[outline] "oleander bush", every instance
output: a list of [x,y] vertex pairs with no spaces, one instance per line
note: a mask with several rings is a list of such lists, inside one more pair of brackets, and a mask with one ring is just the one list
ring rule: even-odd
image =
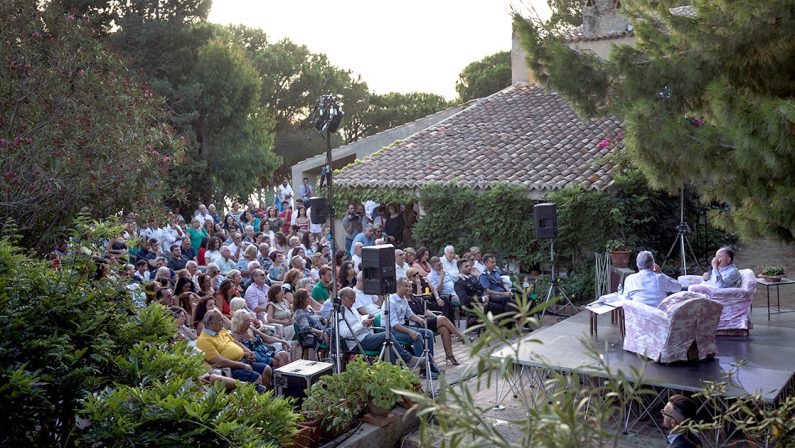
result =
[[157,303],[141,309],[133,300],[124,280],[95,277],[97,256],[104,239],[119,232],[118,227],[86,219],[79,217],[70,241],[73,251],[57,273],[49,264],[24,253],[9,236],[0,237],[0,326],[4,329],[0,342],[0,446],[70,447],[85,444],[92,446],[168,445],[175,446],[276,446],[284,444],[294,430],[297,417],[290,401],[257,394],[249,387],[240,387],[230,395],[218,388],[208,388],[196,379],[207,370],[200,356],[193,354],[186,343],[174,343],[175,325],[169,311]]

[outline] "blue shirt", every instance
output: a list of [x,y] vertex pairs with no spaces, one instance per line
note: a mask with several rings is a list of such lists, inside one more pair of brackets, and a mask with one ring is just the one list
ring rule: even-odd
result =
[[353,254],[353,249],[356,242],[361,242],[364,247],[373,246],[375,242],[374,237],[367,238],[365,232],[361,232],[354,237],[353,242],[351,246],[350,253]]
[[742,277],[735,264],[731,264],[731,265],[718,269],[716,274],[714,268],[710,274],[710,278],[708,282],[720,288],[738,287],[741,285]]
[[497,266],[493,271],[486,271],[480,275],[479,281],[484,290],[489,290],[497,292],[507,292],[506,288],[503,286],[501,278],[501,272]]
[[452,275],[446,273],[441,285],[439,283],[440,278],[440,274],[435,270],[431,270],[431,272],[428,276],[428,280],[437,290],[440,295],[457,296],[454,288],[455,280]]

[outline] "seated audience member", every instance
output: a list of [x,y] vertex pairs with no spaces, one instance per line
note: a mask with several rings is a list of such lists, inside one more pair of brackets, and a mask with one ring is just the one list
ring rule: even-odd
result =
[[303,348],[316,348],[318,343],[324,340],[325,336],[323,330],[323,326],[318,315],[310,308],[310,297],[308,292],[304,289],[299,289],[295,294],[293,303],[294,319],[300,333],[299,339],[301,339]]
[[422,277],[416,268],[409,268],[407,271],[407,278],[410,280],[412,288],[412,296],[421,296],[428,300],[428,306],[431,311],[440,311],[445,316],[452,315],[452,305],[448,298],[442,298],[436,288],[426,279]]
[[365,245],[361,242],[356,242],[352,244],[352,252],[351,261],[353,264],[356,272],[360,272],[362,268],[361,266],[362,260],[361,253],[362,255],[362,249]]
[[454,282],[457,278],[459,274],[457,263],[459,258],[455,252],[453,245],[449,245],[445,247],[443,256],[440,260],[442,264],[444,270],[452,280]]
[[395,263],[396,277],[398,278],[402,277],[406,277],[406,271],[411,267],[405,260],[405,255],[403,249],[395,249]]
[[469,254],[474,258],[472,265],[473,275],[478,276],[484,272],[485,272],[486,268],[482,261],[483,255],[480,246],[474,246],[470,248]]
[[[425,325],[425,321],[422,316],[415,315],[408,304],[411,299],[411,286],[409,280],[405,278],[397,279],[397,292],[389,296],[389,322],[384,324],[389,324],[393,334],[399,342],[411,344],[414,355],[421,356],[423,352],[424,343],[428,344],[429,353],[433,356],[433,334],[430,330],[419,327]],[[438,370],[435,365],[431,361],[431,377],[438,377]],[[415,327],[411,327],[407,324],[414,322],[420,326]],[[383,308],[387,305],[385,301]]]
[[237,296],[237,292],[234,283],[230,280],[227,279],[222,282],[215,295],[216,305],[225,317],[231,318],[232,312],[230,305],[231,300]]
[[188,325],[190,318],[186,310],[180,307],[169,307],[177,327],[177,340],[185,340],[189,342],[194,341],[199,337],[195,330]]
[[358,242],[362,243],[363,247],[367,247],[375,245],[375,233],[374,226],[368,224],[362,232],[358,234],[354,237],[352,247]]
[[234,340],[232,336],[224,327],[224,320],[220,313],[214,310],[207,313],[203,319],[204,327],[195,345],[204,353],[204,360],[215,367],[224,368],[230,368],[232,377],[238,380],[253,383],[263,387],[257,387],[258,392],[264,392],[264,388],[270,384],[271,374],[271,369],[267,364],[256,362],[256,355],[242,344]]
[[268,303],[266,304],[267,316],[267,324],[277,324],[281,326],[281,333],[284,338],[289,339],[293,339],[294,331],[292,326],[294,322],[291,304],[285,297],[284,291],[281,287],[275,286],[268,289]]
[[191,241],[189,236],[184,236],[181,241],[180,250],[181,248],[181,255],[188,260],[196,260],[196,253],[192,246]]
[[703,277],[707,284],[721,288],[739,287],[742,282],[741,275],[733,260],[734,256],[733,250],[728,247],[723,247],[717,250],[715,257],[711,260],[711,267],[710,271],[705,273]]
[[332,285],[332,267],[325,265],[319,269],[319,282],[312,288],[312,298],[318,302],[321,303],[328,299],[331,293]]
[[201,297],[212,296],[214,295],[215,289],[213,286],[213,281],[211,276],[205,273],[206,274],[199,274],[197,280],[199,287],[198,295]]
[[136,263],[136,270],[133,276],[133,281],[139,283],[148,282],[151,278],[151,274],[149,270],[147,261],[143,260],[138,260]]
[[[432,312],[432,308],[442,308],[445,303],[437,297],[435,301],[433,296],[426,296],[422,294],[413,294],[408,303],[413,313],[426,321],[423,327],[440,334],[442,339],[447,361],[450,361],[452,365],[460,365],[455,358],[452,349],[452,336],[456,336],[460,341],[464,342],[468,341],[452,323],[448,318],[443,315],[438,316]],[[411,268],[408,272],[409,278],[412,284],[413,290],[420,290],[423,279],[415,269]],[[412,326],[411,321],[408,325]]]
[[641,251],[637,257],[636,262],[639,272],[627,276],[624,282],[624,293],[628,299],[640,302],[655,308],[659,306],[660,302],[671,293],[681,291],[681,285],[675,280],[662,273],[659,266],[654,262],[654,258],[651,252],[647,251]]
[[444,270],[442,262],[439,257],[433,257],[430,262],[432,269],[427,278],[429,282],[436,290],[443,301],[451,303],[449,309],[446,315],[449,319],[453,319],[452,312],[452,304],[461,302],[456,295],[454,285],[456,279]]
[[258,253],[257,247],[254,245],[248,245],[243,251],[243,255],[239,257],[238,261],[236,265],[236,269],[241,273],[242,277],[242,283],[248,283],[250,280],[250,271],[248,267],[252,261],[258,261],[257,255]]
[[[457,264],[460,274],[454,285],[457,295],[461,301],[462,307],[467,308],[480,305],[484,290],[478,278],[479,274],[474,272],[473,262],[465,259],[460,259]],[[495,315],[500,313],[494,312]]]
[[349,261],[345,261],[340,267],[340,273],[338,279],[338,284],[340,289],[346,287],[352,287],[356,285],[356,273],[353,266],[353,262]]
[[[217,309],[215,298],[210,296],[211,297],[204,297],[199,300],[193,310],[192,321],[192,325],[196,328],[197,333],[201,333],[203,326],[203,320],[206,313],[213,310],[221,311]],[[231,328],[231,321],[222,314],[221,315],[226,324],[226,328]]]
[[270,257],[272,264],[268,271],[269,277],[271,281],[282,281],[283,277],[288,269],[285,263],[285,257],[283,253],[279,251],[271,252]]
[[[339,296],[343,307],[341,315],[343,322],[340,323],[340,337],[344,339],[349,351],[353,351],[357,349],[355,338],[362,347],[363,350],[377,350],[381,348],[386,338],[386,332],[374,333],[371,328],[372,322],[371,318],[363,318],[354,308],[356,294],[352,288],[344,288],[339,291]],[[396,348],[399,355],[407,366],[412,367],[425,362],[425,358],[413,356],[405,350],[392,334],[391,336],[392,344]],[[396,363],[392,352],[390,354],[390,362]]]
[[189,260],[189,257],[183,256],[180,245],[174,244],[170,248],[167,265],[171,270],[176,271],[183,269]]
[[178,304],[175,298],[172,290],[167,287],[162,287],[156,291],[156,300],[161,304],[166,307],[170,307],[177,306]]
[[376,295],[365,294],[363,290],[363,273],[359,272],[357,275],[357,283],[352,289],[355,294],[355,300],[354,307],[360,314],[365,315],[372,319],[377,315],[381,315],[381,299]]
[[[288,341],[278,338],[268,336],[254,328],[252,318],[246,309],[240,309],[234,312],[231,322],[232,328],[232,335],[235,340],[243,345],[255,354],[256,362],[263,363],[275,369],[290,363],[288,351],[292,348]],[[277,351],[265,345],[269,343],[280,343],[285,350]]]
[[218,264],[219,272],[223,275],[229,274],[227,273],[237,267],[237,262],[232,257],[231,249],[227,246],[222,246],[221,251],[220,249],[221,256],[216,262],[217,266]]
[[679,426],[686,420],[691,420],[695,419],[697,411],[697,405],[693,400],[685,396],[677,394],[671,396],[662,411],[663,419],[662,427],[670,430],[668,437],[667,435],[669,445],[673,448],[696,448],[701,446],[698,436],[691,431],[679,429]]
[[412,267],[416,268],[422,277],[426,277],[430,274],[432,269],[429,261],[430,255],[429,250],[425,247],[419,247],[416,252],[415,260]]
[[252,271],[252,281],[245,293],[245,298],[249,311],[253,312],[258,319],[265,321],[265,317],[267,312],[268,295],[269,287],[266,283],[266,274],[260,269],[256,269]]
[[486,269],[480,276],[479,279],[481,285],[487,298],[483,299],[485,303],[492,305],[493,309],[501,308],[508,311],[516,307],[512,292],[506,289],[501,278],[501,272],[497,265],[495,256],[490,254],[483,255],[483,263]]

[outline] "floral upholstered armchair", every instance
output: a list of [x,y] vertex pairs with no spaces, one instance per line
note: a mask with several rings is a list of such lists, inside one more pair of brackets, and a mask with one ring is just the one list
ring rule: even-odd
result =
[[756,278],[752,270],[744,269],[740,271],[742,279],[741,286],[734,288],[718,288],[704,283],[694,284],[688,287],[689,291],[707,295],[711,299],[720,302],[723,306],[718,329],[720,334],[734,334],[738,332],[746,335],[751,327],[750,318],[751,305],[756,292]]
[[684,291],[672,295],[663,300],[658,309],[639,302],[628,300],[623,302],[625,317],[626,333],[623,349],[648,357],[656,362],[665,363],[688,360],[700,360],[716,353],[717,349],[715,341],[718,323],[722,305],[702,294]]

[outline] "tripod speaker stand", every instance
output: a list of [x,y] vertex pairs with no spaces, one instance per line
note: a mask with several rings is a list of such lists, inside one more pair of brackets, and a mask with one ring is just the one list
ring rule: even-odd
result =
[[[574,311],[575,307],[568,296],[559,284],[559,278],[556,274],[555,267],[554,239],[550,239],[550,253],[551,275],[551,280],[544,302],[546,304],[553,300],[557,301],[555,293],[556,292],[565,299],[566,302]],[[546,307],[542,310],[541,317],[543,318],[547,309]]]

